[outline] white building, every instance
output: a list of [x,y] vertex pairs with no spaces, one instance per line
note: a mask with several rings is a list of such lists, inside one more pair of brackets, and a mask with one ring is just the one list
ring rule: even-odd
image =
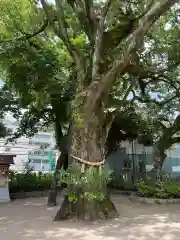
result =
[[[14,143],[7,142],[7,138],[1,138],[0,141],[0,154],[12,154],[16,155],[15,159],[14,157],[15,165],[11,167],[11,169],[18,170],[20,171],[24,169],[26,163],[29,162],[29,166],[35,171],[49,171],[51,170],[50,161],[52,161],[52,158],[57,159],[58,153],[58,151],[54,150],[53,150],[55,146],[55,141],[53,132],[49,132],[39,132],[36,134],[31,138],[24,137],[24,136],[20,138]],[[4,125],[14,133],[17,130],[18,126],[18,122],[12,118],[8,117],[3,121]]]

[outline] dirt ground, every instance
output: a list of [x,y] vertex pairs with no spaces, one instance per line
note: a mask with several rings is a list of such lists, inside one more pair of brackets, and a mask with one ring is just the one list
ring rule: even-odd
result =
[[0,239],[7,240],[44,240],[48,239],[53,240],[61,239],[70,240],[74,239],[83,240],[137,240],[152,240],[161,238],[163,240],[180,240],[180,205],[150,205],[130,202],[127,197],[113,196],[112,198],[120,214],[120,218],[109,221],[101,221],[92,224],[88,223],[68,221],[60,222],[53,222],[52,219],[57,210],[57,207],[50,208],[46,207],[47,198],[35,198],[19,200],[14,201],[9,204],[0,204]]

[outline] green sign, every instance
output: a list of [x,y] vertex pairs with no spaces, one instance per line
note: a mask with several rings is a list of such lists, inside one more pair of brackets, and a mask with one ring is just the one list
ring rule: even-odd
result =
[[49,163],[51,171],[53,171],[55,168],[55,160],[53,152],[51,152],[53,151],[49,152]]

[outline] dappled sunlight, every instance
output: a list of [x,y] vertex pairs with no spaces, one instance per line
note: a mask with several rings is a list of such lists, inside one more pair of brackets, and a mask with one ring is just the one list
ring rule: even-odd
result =
[[31,202],[27,202],[23,204],[26,206],[30,206],[28,205],[37,206],[44,206],[44,205],[43,201],[42,203],[35,203]]
[[131,240],[154,240],[160,238],[164,240],[179,240],[180,226],[180,210],[177,205],[149,205],[130,202],[127,197],[114,196],[112,199],[115,203],[120,214],[119,218],[106,221],[98,221],[93,223],[77,221],[72,221],[53,222],[52,220],[59,206],[55,207],[47,208],[45,198],[22,200],[18,200],[11,203],[11,208],[9,208],[9,204],[5,205],[0,205],[0,230],[2,239],[15,240],[35,240],[49,239],[54,240],[63,238],[69,240],[76,238],[79,240],[100,240],[104,239],[109,240],[122,240],[126,239]]
[[[180,222],[176,222],[176,221],[180,221],[179,216],[179,214],[174,222],[172,219],[172,214],[153,214],[150,211],[149,215],[147,214],[131,217],[133,218],[121,218],[121,217],[117,220],[113,220],[112,222],[100,227],[99,226],[95,229],[94,230],[96,231],[96,235],[100,235],[100,236],[104,235],[104,237],[111,236],[116,237],[116,239],[142,239],[146,240],[151,239],[158,239],[160,236],[163,240],[166,239],[179,239],[178,234],[179,236],[180,230]],[[138,214],[138,209],[136,209],[136,210]],[[148,212],[148,207],[147,210]]]

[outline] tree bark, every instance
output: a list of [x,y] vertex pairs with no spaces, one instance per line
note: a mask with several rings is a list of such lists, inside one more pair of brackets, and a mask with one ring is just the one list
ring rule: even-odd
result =
[[[83,109],[83,113],[78,111],[78,116],[74,120],[72,139],[71,152],[72,155],[81,159],[92,163],[92,164],[100,162],[103,160],[105,151],[104,152],[105,140],[104,133],[102,125],[102,107],[98,107],[98,112],[94,108],[92,112],[91,109]],[[56,221],[74,217],[86,220],[106,219],[118,216],[116,209],[114,205],[111,201],[107,192],[107,186],[103,186],[102,192],[104,192],[105,196],[104,200],[100,201],[94,200],[86,200],[81,198],[82,194],[86,192],[91,190],[88,189],[88,182],[86,185],[80,188],[76,188],[76,194],[77,200],[74,202],[70,202],[66,196],[62,205],[56,215],[54,219]],[[82,167],[82,163],[77,163],[80,168]],[[86,169],[91,166],[86,165]],[[75,165],[77,162],[75,159]],[[95,191],[96,189],[92,190]]]
[[[74,156],[92,163],[93,162],[101,162],[105,152],[105,144],[107,133],[103,128],[104,107],[105,103],[104,95],[108,95],[112,89],[112,86],[116,79],[118,74],[124,74],[124,72],[131,60],[132,56],[141,45],[144,37],[147,32],[158,18],[177,2],[174,0],[165,0],[160,3],[159,2],[145,12],[144,16],[140,19],[138,27],[134,31],[128,42],[125,44],[125,48],[119,58],[115,59],[111,67],[107,72],[100,74],[100,63],[102,58],[101,53],[103,38],[103,34],[105,27],[106,17],[112,0],[107,0],[104,5],[100,14],[100,19],[97,23],[96,30],[96,34],[93,34],[92,39],[94,51],[90,62],[91,68],[91,75],[89,76],[92,81],[90,85],[85,87],[87,78],[86,65],[83,57],[77,48],[71,43],[67,28],[67,24],[64,13],[63,5],[61,1],[56,0],[56,6],[58,27],[52,18],[46,1],[41,0],[41,3],[48,19],[55,33],[64,43],[71,56],[76,63],[76,68],[78,72],[77,77],[78,86],[77,88],[79,92],[76,93],[77,101],[75,104],[76,108],[73,113],[76,117],[74,126],[71,151]],[[93,219],[98,218],[102,215],[105,217],[105,209],[109,216],[109,212],[113,209],[106,210],[105,202],[97,203],[91,202],[91,208],[88,202],[83,203],[79,197],[77,196],[77,203],[70,203],[66,197],[60,210],[56,215],[55,220],[61,219],[61,213],[69,212],[63,216],[77,216],[81,215],[84,219],[87,211],[89,217],[92,211],[96,213]],[[78,211],[80,205],[83,213],[82,214]],[[105,206],[102,210],[97,206]],[[84,191],[87,189],[80,189],[80,191]],[[110,201],[107,196],[106,200]],[[77,195],[79,190],[77,188]],[[74,5],[73,3],[69,5]],[[91,54],[92,47],[90,51]]]
[[[161,179],[161,173],[163,165],[167,155],[165,153],[166,148],[165,147],[164,149],[165,145],[166,144],[163,144],[162,140],[160,141],[156,144],[155,145],[153,151],[153,169],[151,171],[156,179],[159,180]],[[163,145],[164,145],[164,147],[162,147]]]
[[63,136],[63,134],[61,125],[57,118],[55,125],[56,139],[56,143],[61,153],[57,160],[55,171],[53,175],[51,187],[51,189],[49,192],[48,201],[47,205],[50,206],[56,206],[57,188],[57,175],[59,170],[63,167],[63,168],[65,171],[68,167],[68,142],[67,140],[68,136]]
[[63,167],[63,168],[65,171],[68,167],[68,154],[67,150],[62,150],[59,157],[58,158],[56,165],[56,167],[55,171],[53,175],[51,189],[49,192],[48,201],[47,205],[50,206],[56,206],[57,204],[56,200],[57,196],[57,175],[59,170]]
[[180,142],[180,137],[178,136],[173,136],[175,135],[179,132],[180,126],[180,115],[178,115],[171,126],[169,127],[167,127],[161,123],[161,126],[163,126],[163,133],[159,140],[154,146],[153,150],[153,154],[154,166],[152,172],[156,172],[156,176],[158,177],[158,176],[160,177],[163,164],[167,155],[166,155],[165,151],[169,149],[173,144]]
[[92,221],[102,219],[111,219],[119,216],[118,215],[115,205],[112,202],[109,197],[106,197],[103,201],[99,202],[93,201],[95,202],[87,202],[83,201],[80,197],[76,202],[70,202],[66,196],[61,206],[54,219],[54,221],[60,221],[72,218],[76,218],[84,220]]

